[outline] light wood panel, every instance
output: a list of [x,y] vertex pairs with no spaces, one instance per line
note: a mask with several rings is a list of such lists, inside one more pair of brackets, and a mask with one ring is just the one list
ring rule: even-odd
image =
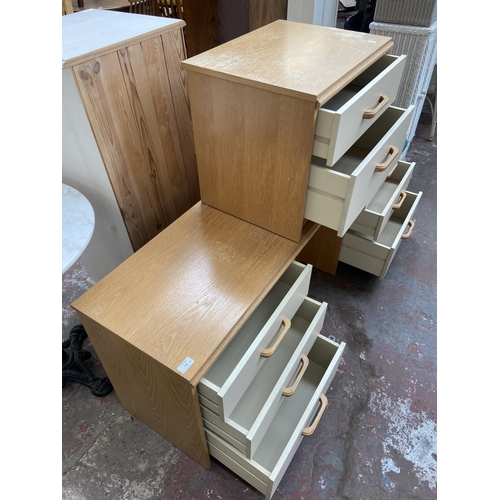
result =
[[190,71],[203,73],[261,88],[322,103],[327,100],[361,73],[375,61],[392,48],[393,44],[391,38],[339,29],[279,20],[250,33],[184,61],[183,66]]
[[179,75],[180,67],[171,63],[167,70],[166,57],[171,61],[175,56],[171,55],[165,56],[164,45],[173,42],[177,45],[175,54],[179,54],[179,40],[167,33],[164,41],[159,35],[76,65],[72,69],[122,214],[133,247],[136,251],[199,200],[198,183],[188,105],[184,94],[176,88],[176,96],[172,96],[170,81],[175,85],[182,84],[183,75]]
[[266,25],[279,19],[285,20],[287,17],[287,8],[288,0],[249,0],[249,31],[252,31]]
[[188,72],[188,84],[199,173],[201,199],[205,203],[290,239],[300,241],[308,176],[314,131],[315,103],[217,78],[199,73]]
[[306,264],[310,264],[314,267],[330,274],[335,275],[337,270],[338,260],[342,243],[342,239],[336,235],[338,232],[324,226],[321,226],[297,257],[298,261]]
[[190,199],[198,201],[200,197],[197,162],[196,160],[194,140],[190,106],[187,88],[187,76],[181,65],[181,61],[187,58],[184,35],[182,30],[173,30],[162,35],[163,49],[168,76],[169,83],[173,101],[173,107],[175,114],[169,113],[168,117],[171,123],[170,128],[178,132],[179,139],[185,171],[189,189]]
[[287,0],[183,0],[183,18],[186,22],[186,39],[188,55],[192,57],[243,35],[278,19],[286,19],[287,9]]
[[74,13],[73,5],[72,4],[71,0],[62,0],[62,15],[65,15]]
[[115,390],[123,407],[208,470],[211,464],[203,427],[196,389],[185,380],[99,324],[80,312],[80,318]]
[[[76,311],[85,315],[160,363],[195,385],[211,365],[307,242],[319,226],[310,222],[304,226],[303,237],[300,243],[283,238],[199,202],[191,209],[72,304]],[[183,374],[177,369],[189,356],[194,362]]]

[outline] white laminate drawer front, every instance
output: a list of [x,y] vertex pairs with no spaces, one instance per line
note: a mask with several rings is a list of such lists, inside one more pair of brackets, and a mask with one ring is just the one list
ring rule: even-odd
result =
[[320,108],[317,116],[313,149],[313,155],[324,158],[327,166],[332,166],[352,145],[382,114],[395,100],[405,64],[406,56],[385,55],[373,64],[353,81]]
[[278,486],[304,435],[309,435],[313,432],[322,414],[326,400],[324,395],[332,382],[345,347],[345,343],[337,344],[322,336],[318,336],[309,353],[309,364],[293,396],[285,398],[255,453],[251,460],[220,436],[205,428],[210,454],[216,458],[264,494],[269,500]]
[[[284,391],[293,393],[292,387],[301,381],[307,370],[309,361],[308,354],[317,337],[323,325],[327,307],[327,303],[322,303],[306,298],[292,319],[290,328],[273,355],[264,362],[258,372],[242,395],[234,409],[225,422],[218,416],[207,408],[202,408],[204,418],[237,440],[244,447],[236,446],[251,459],[262,439],[282,403],[286,399],[295,397],[294,393],[289,396],[283,395]],[[200,402],[203,407],[203,401],[200,397]]]
[[390,106],[381,116],[332,167],[327,167],[324,159],[313,157],[310,170],[304,216],[305,218],[337,231],[339,238],[343,236],[359,214],[372,199],[380,188],[388,175],[393,169],[400,157],[404,148],[408,129],[414,109],[413,105],[406,110]]
[[218,414],[222,420],[226,420],[260,368],[267,358],[261,356],[261,351],[273,344],[273,339],[282,332],[288,320],[293,317],[307,295],[311,276],[312,266],[293,262],[274,286],[222,353],[198,385],[198,392],[208,399],[218,407]]
[[401,207],[406,196],[405,192],[411,178],[416,163],[410,163],[399,161],[392,173],[386,179],[379,190],[369,204],[359,215],[353,223],[350,228],[351,229],[372,237],[377,240],[390,218],[393,212]]
[[388,269],[402,240],[409,237],[413,228],[414,223],[411,219],[422,195],[422,191],[417,194],[407,191],[406,196],[400,209],[394,212],[377,241],[375,241],[361,233],[351,230],[343,237],[339,258],[340,261],[348,264],[380,277],[381,281],[385,276]]

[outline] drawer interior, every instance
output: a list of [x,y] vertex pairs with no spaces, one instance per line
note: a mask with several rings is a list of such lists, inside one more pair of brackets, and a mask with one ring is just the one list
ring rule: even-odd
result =
[[[230,420],[248,431],[252,426],[274,388],[276,383],[284,371],[292,356],[307,332],[321,305],[306,298],[291,321],[291,327],[273,355],[266,360],[230,415]],[[300,364],[297,360],[296,372],[300,368]]]
[[349,176],[353,174],[359,166],[375,147],[390,130],[402,115],[404,114],[405,110],[401,108],[389,107],[378,119],[355,143],[333,166],[327,166],[325,159],[316,156],[312,156],[312,164],[336,172]]
[[[294,395],[284,399],[271,425],[252,459],[269,471],[273,471],[277,464],[293,433],[300,422],[319,385],[339,347],[336,343],[327,341],[323,336],[318,336],[309,353],[309,364],[302,379],[299,384]],[[317,410],[315,410],[310,420],[314,419]],[[306,422],[304,428],[312,423]]]
[[204,378],[219,388],[222,386],[246,352],[268,320],[297,280],[304,269],[303,265],[296,262],[293,262],[284,273],[247,321],[239,331],[206,374]]
[[334,111],[338,111],[346,104],[367,85],[369,84],[392,64],[397,60],[397,56],[385,55],[374,63],[343,89],[334,96],[321,107]]
[[366,210],[376,213],[382,212],[386,207],[389,200],[393,198],[401,183],[410,169],[411,165],[405,162],[399,161],[391,174],[391,175],[387,177],[382,185],[367,207]]
[[413,209],[417,195],[416,194],[407,192],[407,195],[400,209],[394,211],[381,234],[377,240],[377,243],[384,246],[391,247],[397,238],[402,226],[407,218],[409,213]]

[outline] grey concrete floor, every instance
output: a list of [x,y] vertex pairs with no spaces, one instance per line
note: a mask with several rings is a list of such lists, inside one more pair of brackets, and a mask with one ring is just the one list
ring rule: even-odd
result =
[[[424,193],[414,217],[415,227],[410,238],[402,243],[384,281],[340,262],[336,277],[314,269],[309,296],[329,304],[322,334],[346,342],[347,346],[337,374],[327,393],[329,404],[315,433],[304,439],[274,495],[273,499],[388,500],[437,499],[437,233],[437,131],[433,141],[429,141],[430,109],[426,103],[415,135],[405,159],[417,163],[408,191]],[[262,499],[262,495],[214,459],[211,470],[204,469],[122,408],[115,391],[103,398],[94,397],[88,388],[71,382],[62,390],[62,497],[67,500],[134,499]],[[62,337],[66,339],[71,328],[80,322],[69,304],[88,289],[85,269],[79,260],[62,278]],[[90,364],[96,375],[105,375],[89,341],[84,345],[93,355]]]

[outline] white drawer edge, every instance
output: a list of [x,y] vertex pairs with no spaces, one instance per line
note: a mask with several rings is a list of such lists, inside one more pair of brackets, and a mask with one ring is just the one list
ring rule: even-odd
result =
[[[401,80],[405,65],[406,60],[406,56],[402,55],[395,58],[389,67],[384,70],[358,93],[354,102],[347,103],[338,110],[339,120],[339,128],[342,127],[339,131],[344,134],[338,134],[334,143],[330,145],[328,155],[328,164],[333,165],[344,154],[348,147],[340,148],[339,145],[347,140],[349,136],[348,131],[345,126],[343,127],[343,123],[350,121],[354,121],[354,113],[348,111],[356,106],[356,102],[363,101],[368,94],[372,93],[374,89],[379,83],[390,74],[398,81],[390,82],[387,84],[392,90],[388,93],[392,95],[385,107],[387,107],[393,104],[398,92],[398,84]],[[361,108],[357,113],[363,123],[365,122],[364,126],[353,139],[356,141],[368,127],[375,122],[376,118],[366,121],[361,118],[365,108]],[[384,92],[388,89],[383,89]]]
[[284,310],[290,307],[295,310],[295,304],[298,304],[297,309],[307,296],[313,267],[309,264],[305,265],[294,261],[294,265],[303,267],[303,271],[287,293],[277,308],[261,330],[259,334],[242,357],[217,394],[217,399],[220,410],[219,414],[222,420],[226,421],[239,400],[238,393],[241,396],[251,383],[251,378],[241,376],[243,371],[251,370],[250,363],[261,365],[264,359],[260,355],[261,350],[266,348],[269,336],[269,332],[274,329],[278,330],[284,315]]
[[[316,124],[313,148],[313,154],[325,158],[329,166],[333,165],[358,138],[376,121],[383,111],[371,119],[366,119],[362,116],[366,110],[376,106],[380,97],[384,94],[388,99],[384,109],[392,104],[396,98],[406,61],[406,55],[396,56],[386,54],[374,63],[351,83],[359,89],[350,97],[349,85],[337,95],[322,105],[319,111]],[[338,101],[341,93],[346,93],[347,100],[343,104]],[[332,107],[328,105],[335,101]],[[381,66],[386,66],[382,70]]]
[[301,367],[300,359],[302,354],[307,354],[318,336],[323,326],[328,305],[326,302],[320,303],[308,297],[306,300],[320,306],[306,333],[301,341],[283,372],[283,374],[277,382],[266,403],[260,412],[246,437],[247,450],[247,455],[250,459],[261,442],[283,399],[281,394],[285,388],[293,383],[292,376],[298,372]]
[[267,483],[258,478],[232,458],[222,451],[212,442],[207,442],[210,455],[222,463],[240,477],[259,491],[265,495],[268,487]]
[[398,198],[401,192],[405,190],[405,188],[408,184],[409,180],[412,176],[415,165],[415,162],[409,164],[406,162],[399,161],[398,163],[404,164],[408,165],[407,170],[403,178],[399,181],[398,185],[394,183],[394,196],[387,200],[385,207],[379,211],[375,211],[370,209],[370,204],[366,207],[366,211],[379,216],[384,216],[391,211],[393,205],[396,200],[393,198]]
[[[369,92],[370,92],[372,86],[385,77],[389,74],[393,72],[395,68],[401,65],[401,72],[403,72],[406,61],[407,55],[395,55],[387,54],[382,57],[392,59],[392,63],[386,68],[357,94],[356,99],[360,98]],[[350,107],[348,102],[339,109],[337,113],[343,113],[346,109]]]
[[249,472],[260,480],[266,483],[269,479],[271,472],[267,470],[255,461],[247,458],[244,454],[232,446],[216,434],[209,430],[205,429],[206,438],[208,443],[215,446],[230,458],[243,467]]
[[202,419],[203,425],[205,430],[208,430],[212,432],[228,443],[243,454],[245,453],[245,445],[219,427],[219,426],[215,424],[206,418],[202,411],[203,418]]
[[[319,405],[320,395],[326,393],[345,349],[345,342],[336,343],[320,335],[316,340],[318,343],[317,350],[324,355],[328,356],[321,344],[331,344],[336,350],[327,367],[318,385],[309,398],[302,413],[294,427],[290,429],[283,450],[279,450],[276,463],[270,472],[255,460],[249,458],[212,432],[205,430],[209,446],[209,450],[215,449],[224,455],[222,462],[244,479],[249,474],[267,485],[266,490],[258,489],[269,499],[277,488],[303,438],[302,431],[312,423]],[[261,453],[266,457],[266,449]],[[266,441],[267,446],[274,446]],[[256,487],[255,483],[249,482]],[[279,425],[280,421],[275,423]]]
[[[362,210],[371,200],[376,191],[380,188],[388,173],[381,172],[375,173],[370,167],[375,168],[375,164],[384,159],[386,153],[380,145],[385,145],[395,137],[392,136],[401,134],[404,139],[407,135],[409,124],[415,108],[412,104],[405,110],[401,108],[391,107],[402,111],[402,114],[372,150],[354,171],[351,176],[351,181],[348,192],[346,196],[346,208],[341,215],[338,232],[338,236],[341,237],[346,233],[352,223]],[[363,181],[369,185],[368,192],[363,194],[368,198],[357,195],[357,199],[352,196],[359,191],[359,186]],[[398,161],[402,153],[402,143],[400,149],[395,161]],[[380,176],[378,182],[372,180],[376,175]],[[374,189],[373,195],[367,193]]]
[[372,200],[368,205],[357,217],[350,227],[350,229],[364,234],[377,240],[394,211],[394,207],[405,190],[413,174],[415,163],[409,163],[399,160],[391,176],[396,174],[396,179],[389,181],[389,176],[384,182]]
[[212,424],[225,434],[231,435],[233,439],[241,443],[242,451],[245,452],[245,439],[247,431],[236,423],[227,423],[221,420],[219,416],[216,412],[212,411],[209,407],[200,404],[201,413],[203,418]]
[[197,387],[198,392],[199,396],[200,394],[209,400],[211,403],[216,404],[217,398],[217,393],[220,388],[207,379],[203,377]]
[[[406,231],[409,223],[419,203],[422,193],[421,191],[418,194],[407,191],[407,198],[405,202],[411,205],[402,222],[397,224],[398,229],[390,238],[390,244],[385,244],[380,241],[375,241],[363,234],[350,231],[344,236],[339,256],[340,261],[348,264],[375,275],[382,280],[385,276]],[[382,236],[388,236],[383,233]]]
[[406,193],[412,197],[413,201],[411,207],[408,212],[395,239],[391,247],[394,249],[397,244],[401,241],[401,237],[404,235],[407,230],[407,227],[419,203],[421,197],[423,192],[415,193],[408,191]]
[[423,192],[419,192],[418,194],[407,191],[407,194],[416,197],[412,204],[411,208],[406,216],[404,221],[398,234],[391,248],[391,251],[385,263],[379,278],[383,280],[386,274],[398,248],[402,241],[402,237],[405,233],[408,225],[419,203],[422,193]]
[[211,401],[202,395],[198,392],[198,399],[200,403],[200,405],[208,409],[213,413],[218,416],[218,407]]

